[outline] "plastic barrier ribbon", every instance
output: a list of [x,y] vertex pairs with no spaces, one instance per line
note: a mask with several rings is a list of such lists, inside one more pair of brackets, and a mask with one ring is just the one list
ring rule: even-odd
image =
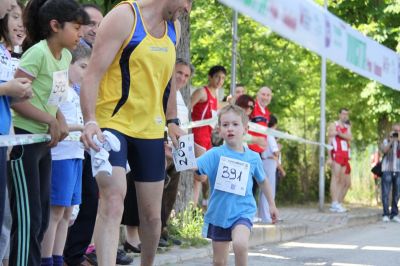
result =
[[[20,134],[18,135],[0,135],[0,147],[4,147],[20,145],[25,145],[50,141],[51,137],[49,134]],[[80,141],[81,132],[73,132],[71,133],[70,133],[68,137],[63,140],[70,141]]]
[[[20,135],[8,135],[0,136],[0,147],[3,147],[19,145],[24,145],[42,142],[50,141],[51,138],[49,134],[22,134]],[[288,133],[276,130],[259,125],[255,123],[249,122],[249,128],[251,131],[265,135],[270,135],[281,139],[285,139],[299,142],[314,145],[322,145],[329,150],[333,150],[333,146],[301,138],[302,137],[295,136]],[[196,121],[192,121],[188,123],[182,125],[181,128],[187,129],[204,126],[211,126],[217,124],[217,118],[208,119]],[[64,140],[71,141],[80,141],[81,132],[73,132]]]

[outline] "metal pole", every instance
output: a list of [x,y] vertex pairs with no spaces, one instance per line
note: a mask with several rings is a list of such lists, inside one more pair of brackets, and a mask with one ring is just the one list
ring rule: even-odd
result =
[[237,51],[237,46],[238,38],[237,34],[238,28],[238,12],[234,10],[233,13],[233,21],[232,25],[233,29],[232,48],[232,54],[231,73],[231,78],[230,95],[234,95],[235,86],[236,82],[236,71]]
[[[325,143],[326,125],[326,115],[325,111],[326,103],[326,56],[323,54],[321,58],[321,79],[320,102],[320,143]],[[324,146],[320,145],[319,148],[319,211],[323,211],[324,207],[325,185],[325,150]],[[324,7],[327,11],[327,0],[324,0]]]

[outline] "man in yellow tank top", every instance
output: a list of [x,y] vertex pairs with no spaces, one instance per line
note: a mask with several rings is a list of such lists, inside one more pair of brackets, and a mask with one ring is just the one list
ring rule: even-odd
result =
[[[119,237],[119,227],[121,220],[126,189],[126,161],[130,164],[135,181],[140,222],[141,248],[141,265],[152,265],[160,236],[161,222],[160,218],[162,194],[165,174],[165,158],[163,142],[164,128],[167,123],[170,137],[175,144],[178,136],[182,134],[176,118],[176,96],[175,79],[171,79],[176,58],[175,48],[180,36],[180,25],[177,19],[182,12],[190,12],[192,0],[140,0],[121,2],[105,17],[101,23],[81,91],[81,104],[85,122],[82,140],[86,146],[98,150],[92,139],[94,135],[103,140],[102,130],[109,130],[121,141],[121,151],[110,153],[109,161],[113,167],[111,176],[99,174],[96,178],[99,188],[100,200],[94,236],[99,265],[114,265]],[[167,87],[171,90],[164,116],[163,95]]]

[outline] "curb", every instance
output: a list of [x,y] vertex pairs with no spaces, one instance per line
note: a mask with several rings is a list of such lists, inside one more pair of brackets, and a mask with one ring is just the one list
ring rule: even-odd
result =
[[[343,221],[337,224],[329,224],[324,228],[316,229],[312,224],[304,223],[270,225],[260,224],[254,224],[254,226],[250,236],[249,247],[253,247],[258,245],[275,243],[294,240],[306,236],[316,235],[330,232],[344,228],[365,225],[378,222],[380,218],[380,213],[376,212],[364,213],[356,214],[348,213],[346,217],[343,217]],[[174,247],[164,253],[157,253],[155,260],[154,265],[158,266],[165,265],[172,265],[181,264],[186,261],[208,257],[209,259],[212,255],[212,246],[210,245],[200,248],[193,248],[183,249],[178,247]],[[140,265],[140,257],[135,257],[134,261],[132,265]]]

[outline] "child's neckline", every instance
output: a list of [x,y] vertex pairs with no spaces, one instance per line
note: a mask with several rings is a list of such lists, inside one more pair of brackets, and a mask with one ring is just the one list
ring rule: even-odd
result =
[[244,154],[246,150],[246,147],[242,145],[243,149],[242,151],[238,151],[229,146],[230,145],[224,144],[225,147],[229,150],[240,154]]
[[64,48],[61,48],[59,56],[59,58],[56,57],[53,52],[51,48],[51,45],[49,45],[49,42],[46,38],[44,41],[49,51],[52,56],[53,59],[57,61],[61,61],[63,59],[62,56],[62,52]]

